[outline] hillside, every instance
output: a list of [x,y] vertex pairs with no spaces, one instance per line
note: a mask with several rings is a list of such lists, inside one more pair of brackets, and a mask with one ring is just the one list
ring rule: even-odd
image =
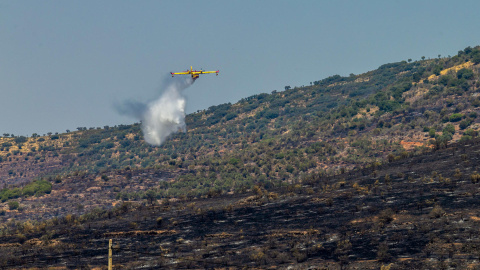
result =
[[78,131],[44,136],[14,137],[5,136],[0,139],[0,175],[4,185],[25,183],[39,177],[71,177],[76,174],[112,173],[116,170],[150,168],[173,173],[175,181],[155,191],[158,198],[183,195],[200,196],[212,192],[235,192],[247,189],[258,182],[267,187],[295,181],[305,174],[316,172],[330,173],[384,160],[390,153],[398,155],[405,151],[420,151],[424,148],[444,147],[446,143],[475,137],[479,128],[477,118],[479,79],[479,48],[468,47],[453,57],[416,61],[406,61],[383,65],[376,70],[347,77],[335,76],[312,82],[310,86],[289,88],[284,91],[247,97],[234,104],[223,104],[186,116],[188,132],[172,135],[162,147],[153,147],[145,144],[138,125],[96,128],[79,127]]
[[[292,180],[304,173],[325,170],[332,171],[381,160],[389,153],[410,150],[415,146],[430,146],[426,131],[440,133],[451,115],[461,117],[453,119],[457,130],[473,124],[476,118],[475,109],[478,104],[475,93],[478,88],[478,67],[471,62],[477,55],[477,50],[468,48],[451,58],[387,64],[374,71],[348,77],[333,76],[323,80],[314,82],[308,87],[288,89],[283,92],[257,95],[242,100],[236,104],[224,104],[187,116],[188,133],[175,135],[161,147],[147,147],[142,140],[138,125],[98,129],[79,128],[77,132],[39,137],[35,134],[30,138],[19,137],[2,139],[3,166],[1,172],[4,177],[4,183],[9,184],[28,181],[33,177],[51,172],[67,176],[75,171],[90,173],[127,168],[160,168],[164,170],[191,172],[181,176],[181,182],[188,182],[186,189],[190,190],[194,178],[209,186],[196,187],[194,196],[204,194],[212,189],[224,192],[247,188],[259,180],[269,185]],[[169,187],[171,195],[180,195],[182,187]],[[462,137],[458,132],[451,137],[455,141]],[[436,142],[441,143],[450,137],[439,137]],[[241,179],[234,185],[230,179]]]
[[[476,150],[464,147],[465,142],[475,146],[480,124],[478,114],[480,103],[480,47],[468,48],[451,57],[386,64],[366,73],[344,77],[337,75],[302,86],[251,96],[233,104],[221,104],[186,116],[187,132],[172,135],[162,146],[154,147],[144,143],[139,124],[97,128],[78,127],[76,131],[26,137],[7,134],[0,138],[0,232],[6,242],[20,241],[20,248],[31,239],[45,237],[65,244],[68,238],[89,233],[84,226],[98,226],[103,236],[107,233],[106,224],[150,231],[160,208],[170,219],[177,215],[185,215],[182,222],[197,222],[205,209],[217,205],[229,205],[240,212],[237,219],[244,220],[242,211],[253,211],[247,206],[261,198],[259,205],[273,203],[272,209],[254,208],[259,218],[265,210],[274,213],[288,207],[285,202],[295,204],[288,214],[296,218],[280,223],[289,228],[312,229],[304,224],[352,228],[352,219],[345,217],[334,224],[302,222],[301,216],[324,208],[325,200],[336,202],[346,201],[347,205],[332,209],[326,217],[351,211],[362,214],[354,219],[370,217],[374,222],[382,210],[389,208],[397,215],[403,208],[423,224],[432,210],[416,212],[412,202],[431,207],[439,202],[444,212],[462,216],[475,210],[469,205],[459,204],[458,213],[445,210],[458,200],[464,203],[466,194],[475,194],[476,174]],[[72,219],[78,228],[70,237],[61,232],[66,219]],[[331,249],[326,257],[320,258],[334,263],[343,260]],[[224,233],[239,236],[225,226],[208,234]],[[358,209],[371,202],[376,210],[367,213]],[[131,207],[142,213],[146,223],[138,216],[132,221]],[[407,197],[419,190],[425,190],[427,197]],[[120,223],[111,219],[112,215],[138,224]],[[354,255],[355,259],[375,259],[372,254]],[[389,205],[393,197],[403,206],[396,209]],[[408,249],[391,254],[396,258],[413,250]],[[314,193],[319,201],[311,205],[304,202],[313,198]],[[450,158],[450,148],[463,153]],[[195,240],[197,236],[181,234],[181,238]],[[419,237],[421,246],[432,240]],[[209,206],[187,207],[192,202]],[[272,234],[281,228],[271,224]],[[414,165],[420,160],[426,160],[428,164]],[[387,186],[377,193],[382,183]],[[292,256],[284,261],[292,263]],[[82,246],[72,247],[77,252]],[[435,175],[432,168],[440,169]],[[375,233],[368,237],[379,237]],[[240,226],[247,228],[251,223]]]
[[161,205],[150,201],[145,205],[125,202],[109,210],[98,209],[82,216],[69,215],[44,221],[10,222],[5,224],[0,236],[0,268],[38,268],[47,267],[92,269],[106,264],[108,239],[113,239],[114,269],[202,269],[238,269],[242,268],[271,269],[478,269],[480,238],[478,231],[480,216],[478,208],[480,175],[476,170],[479,162],[480,140],[476,139],[466,144],[452,144],[449,148],[400,159],[384,165],[358,169],[335,176],[311,175],[301,184],[294,184],[268,191],[259,186],[254,187],[252,193],[224,195],[215,198],[195,199],[184,201],[163,201]]

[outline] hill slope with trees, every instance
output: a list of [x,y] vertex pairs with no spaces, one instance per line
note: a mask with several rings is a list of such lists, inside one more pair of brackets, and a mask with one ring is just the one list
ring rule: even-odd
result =
[[[154,147],[144,143],[139,124],[97,128],[80,127],[68,133],[26,137],[7,134],[0,138],[0,172],[3,204],[10,217],[9,200],[19,200],[21,211],[11,213],[23,217],[42,212],[31,207],[38,204],[47,209],[55,206],[49,201],[72,200],[71,204],[55,208],[52,215],[63,214],[73,211],[80,214],[95,208],[109,207],[121,201],[131,201],[212,197],[227,193],[242,193],[257,185],[269,189],[300,182],[312,174],[333,175],[359,167],[365,167],[433,149],[441,149],[453,142],[469,140],[477,136],[480,121],[477,117],[480,104],[479,93],[480,86],[479,77],[480,47],[468,47],[452,57],[413,61],[405,61],[382,65],[378,69],[361,74],[344,77],[337,75],[311,82],[309,86],[293,87],[285,86],[285,91],[260,94],[245,98],[234,104],[221,104],[186,116],[187,132],[172,135],[162,146]],[[52,189],[37,193],[23,192],[24,186],[39,180],[50,182]]]
[[260,94],[245,98],[234,104],[221,104],[186,116],[187,132],[172,135],[162,146],[154,147],[144,143],[139,124],[97,128],[80,127],[62,134],[33,135],[28,137],[5,134],[0,139],[0,268],[95,268],[105,265],[107,240],[114,238],[114,267],[131,269],[268,267],[301,269],[320,266],[327,270],[349,267],[365,269],[478,269],[480,238],[478,234],[479,151],[480,107],[480,47],[468,47],[451,57],[386,64],[366,73],[344,77],[337,75],[299,87],[285,87],[285,91]]

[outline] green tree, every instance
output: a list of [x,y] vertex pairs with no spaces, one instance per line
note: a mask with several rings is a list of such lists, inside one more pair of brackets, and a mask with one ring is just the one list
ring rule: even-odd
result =
[[461,121],[459,125],[460,129],[462,129],[462,130],[467,128],[473,121],[473,120],[468,118],[466,119]]
[[468,80],[472,79],[474,76],[474,74],[472,70],[464,68],[463,68],[459,70],[458,69],[457,76],[458,79],[463,79],[461,78]]
[[470,128],[468,129],[463,133],[466,135],[473,137],[473,138],[478,136],[478,131],[474,130]]
[[18,144],[23,143],[25,143],[28,139],[24,136],[18,136],[20,137],[15,137],[14,141]]
[[414,82],[419,82],[421,79],[422,74],[421,76],[421,74],[417,72],[418,73],[414,73],[412,76]]
[[444,135],[446,133],[452,134],[451,135],[455,134],[455,128],[452,124],[448,124],[444,127],[443,131]]
[[156,198],[156,192],[154,190],[150,189],[145,193],[145,195],[147,200],[150,205],[154,205]]
[[472,54],[472,62],[475,64],[479,64],[480,62],[480,49],[476,49]]

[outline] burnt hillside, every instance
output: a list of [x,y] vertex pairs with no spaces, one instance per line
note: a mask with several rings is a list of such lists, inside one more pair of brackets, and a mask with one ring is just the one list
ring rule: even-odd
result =
[[314,174],[305,178],[303,182],[268,191],[258,186],[251,193],[243,195],[224,195],[208,199],[196,199],[176,202],[164,200],[161,204],[145,205],[125,202],[110,210],[98,210],[82,216],[71,215],[42,222],[10,223],[2,230],[0,260],[4,268],[57,266],[72,268],[105,266],[107,240],[112,238],[114,242],[114,263],[116,268],[157,269],[161,267],[172,269],[199,268],[264,268],[275,266],[282,269],[293,265],[300,270],[312,266],[322,269],[339,269],[343,267],[357,267],[363,269],[377,269],[388,266],[392,269],[455,269],[478,268],[480,237],[478,230],[480,220],[479,197],[480,174],[476,171],[480,161],[480,139],[463,144],[454,144],[447,148],[411,157],[405,156],[384,165],[375,164],[330,177]]
[[107,239],[114,239],[116,269],[201,268],[306,268],[310,266],[331,269],[351,267],[365,269],[477,269],[480,252],[478,198],[480,145],[478,135],[480,128],[480,47],[468,47],[452,57],[385,64],[372,71],[346,77],[335,75],[303,86],[251,96],[233,104],[221,104],[187,116],[187,132],[173,134],[163,146],[155,147],[146,144],[140,131],[140,124],[92,128],[78,127],[77,131],[28,137],[5,134],[0,139],[0,267],[10,269],[53,267],[74,269],[104,267]]

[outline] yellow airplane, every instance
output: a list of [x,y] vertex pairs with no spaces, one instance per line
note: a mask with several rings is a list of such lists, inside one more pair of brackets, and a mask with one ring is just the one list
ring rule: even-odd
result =
[[195,80],[200,77],[198,76],[201,74],[217,73],[216,74],[218,77],[219,70],[215,71],[205,71],[201,70],[197,71],[198,70],[193,70],[193,68],[191,65],[191,69],[183,72],[179,72],[173,73],[175,72],[170,72],[173,78],[175,74],[176,75],[191,75],[192,79]]

